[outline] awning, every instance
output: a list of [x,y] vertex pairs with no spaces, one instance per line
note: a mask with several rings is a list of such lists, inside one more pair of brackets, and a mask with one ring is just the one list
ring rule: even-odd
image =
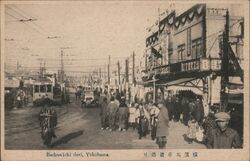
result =
[[[144,84],[151,83],[158,81],[160,79],[155,79],[154,81],[153,79],[145,82],[144,83]],[[156,83],[156,85],[157,85],[157,84]]]
[[189,90],[193,91],[194,93],[198,95],[202,95],[203,93],[204,92],[200,89],[196,87],[192,87],[188,86],[189,87],[182,85],[181,84],[192,81],[198,79],[196,78],[183,78],[181,79],[180,79],[166,83],[162,84],[155,84],[158,86],[166,86],[168,90],[180,91]]
[[161,84],[155,84],[158,86],[171,86],[180,84],[185,83],[196,79],[198,78],[183,78],[181,79],[175,80],[167,83]]
[[191,87],[179,86],[174,86],[176,85],[167,87],[168,90],[179,91],[185,91],[189,90],[193,92],[197,95],[203,95],[203,91],[202,90],[195,87]]

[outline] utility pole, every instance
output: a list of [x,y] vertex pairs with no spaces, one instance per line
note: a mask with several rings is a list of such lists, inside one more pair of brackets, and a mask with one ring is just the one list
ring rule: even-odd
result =
[[132,80],[134,86],[135,84],[135,54],[133,51],[132,60]]
[[117,64],[118,72],[118,82],[120,88],[120,64],[118,60]]
[[126,82],[129,83],[129,62],[127,58],[125,61],[125,70]]
[[229,14],[227,9],[226,14],[226,18],[225,31],[223,33],[223,48],[222,57],[221,74],[221,100],[220,109],[221,111],[225,111],[228,104],[228,91],[227,91],[229,79],[229,68],[228,70],[229,62],[229,28]]
[[64,70],[63,57],[63,50],[61,50],[61,82],[64,82]]
[[125,61],[125,77],[126,91],[126,100],[129,101],[129,62],[127,58]]
[[109,54],[108,65],[108,85],[110,85],[110,64],[111,60],[109,59],[111,59]]

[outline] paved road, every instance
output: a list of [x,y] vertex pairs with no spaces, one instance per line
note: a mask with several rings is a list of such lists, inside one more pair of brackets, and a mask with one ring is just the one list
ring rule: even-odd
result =
[[[111,132],[105,130],[101,130],[99,112],[99,108],[93,108],[81,109],[79,102],[73,102],[69,105],[61,107],[55,107],[58,114],[58,124],[56,131],[57,138],[53,139],[53,149],[141,149],[143,148],[154,149],[158,148],[154,141],[150,140],[149,136],[140,140],[138,138],[137,131],[131,128],[124,132],[115,131]],[[48,149],[42,143],[40,135],[40,129],[37,115],[38,115],[40,108],[30,107],[6,112],[5,117],[5,145],[7,149]],[[187,131],[187,127],[186,127],[180,123],[170,122],[170,133],[168,140],[167,148],[193,148],[200,149],[205,148],[205,146],[197,143],[189,144],[183,140],[183,134]]]

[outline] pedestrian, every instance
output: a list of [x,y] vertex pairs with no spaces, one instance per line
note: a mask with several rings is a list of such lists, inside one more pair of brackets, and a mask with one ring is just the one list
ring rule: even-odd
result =
[[190,100],[188,104],[188,105],[189,116],[193,116],[191,117],[195,118],[195,114],[196,108],[195,99],[193,98],[188,99]]
[[135,114],[137,125],[138,132],[139,136],[139,140],[140,139],[143,137],[145,137],[148,132],[149,121],[148,121],[150,118],[148,111],[146,110],[142,103],[141,104],[140,102],[139,107],[136,111]]
[[210,109],[209,113],[208,113],[207,117],[205,117],[202,125],[204,130],[204,136],[205,144],[207,143],[208,135],[211,131],[213,129],[217,127],[215,119],[214,112]]
[[193,142],[196,138],[196,134],[199,127],[198,123],[193,116],[190,116],[190,120],[188,122],[188,127],[187,140],[189,144],[193,143]]
[[201,100],[198,96],[195,102],[194,117],[196,121],[197,121],[200,126],[204,117],[204,108]]
[[114,131],[116,128],[116,124],[115,124],[117,112],[118,110],[118,106],[116,102],[115,103],[115,99],[113,95],[112,97],[111,95],[110,102],[108,105],[108,109],[107,107],[108,112],[109,128],[110,131]]
[[122,97],[121,98],[121,102],[119,106],[117,114],[118,116],[118,121],[119,131],[126,131],[127,127],[128,121],[129,110],[127,104],[124,102],[126,101],[124,96]]
[[241,148],[242,146],[242,144],[240,138],[238,134],[235,130],[228,127],[229,119],[230,121],[230,116],[228,113],[224,112],[218,112],[220,113],[216,113],[215,115],[217,126],[214,130],[213,128],[208,135],[207,148],[212,149],[224,149]]
[[107,112],[108,114],[107,105],[108,107],[107,101],[107,97],[104,97],[101,102],[100,107],[101,124],[101,130],[107,129],[108,127],[108,121],[107,118],[108,120]]
[[158,120],[156,132],[156,142],[158,145],[160,149],[161,149],[165,148],[167,141],[167,137],[169,133],[168,128],[169,130],[169,119],[168,110],[165,106],[163,102],[162,101],[158,103],[158,106],[160,110],[158,117]]
[[117,104],[118,108],[120,104],[120,98],[119,94],[114,94],[115,100],[113,101]]
[[173,98],[173,102],[174,106],[173,104],[174,108],[174,121],[177,122],[180,120],[181,110],[179,99],[178,95],[175,95]]
[[183,112],[183,122],[186,127],[188,124],[188,122],[190,118],[188,117],[190,117],[189,110],[188,106],[189,102],[188,98],[185,96],[184,96],[181,101],[181,104]]
[[138,104],[131,103],[131,106],[129,108],[129,119],[128,120],[129,126],[133,128],[134,130],[136,126],[135,118],[135,115],[136,107]]
[[154,140],[156,136],[156,131],[158,119],[158,114],[159,116],[160,109],[158,108],[156,103],[155,103],[153,104],[152,104],[149,112],[150,116],[150,126],[149,126],[151,130],[151,139]]
[[170,122],[173,118],[174,112],[174,104],[173,99],[171,95],[169,95],[166,100],[166,106],[168,110],[168,114],[169,116],[168,115]]
[[55,130],[54,130],[57,125],[57,119],[58,121],[57,117],[57,114],[55,109],[51,106],[49,110],[49,114],[51,118],[51,123],[50,127],[52,131],[52,136],[56,138],[57,137],[55,133]]

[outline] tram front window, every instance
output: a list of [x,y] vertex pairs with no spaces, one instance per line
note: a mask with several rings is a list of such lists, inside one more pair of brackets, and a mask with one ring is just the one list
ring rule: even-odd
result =
[[35,85],[34,89],[35,93],[39,93],[39,85]]
[[47,85],[47,92],[51,92],[52,90],[51,91],[52,87],[51,85]]
[[46,85],[41,85],[40,88],[40,92],[45,93],[46,91]]

